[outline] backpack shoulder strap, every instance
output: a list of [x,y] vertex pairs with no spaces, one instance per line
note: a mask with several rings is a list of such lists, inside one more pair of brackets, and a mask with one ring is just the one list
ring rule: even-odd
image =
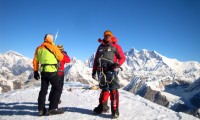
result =
[[44,45],[44,46],[47,50],[53,54],[57,61],[58,61],[55,55],[48,47]]

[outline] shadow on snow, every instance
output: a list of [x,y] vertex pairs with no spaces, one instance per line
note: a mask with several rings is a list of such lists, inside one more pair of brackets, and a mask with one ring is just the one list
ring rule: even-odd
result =
[[[20,102],[6,103],[0,102],[0,115],[5,116],[10,115],[8,116],[17,115],[23,115],[38,116],[38,112],[37,110],[38,106],[37,102]],[[79,113],[89,115],[93,115],[93,111],[89,109],[73,107],[64,107],[65,112]],[[98,114],[94,116],[97,116],[105,118],[109,118],[112,116],[109,114]]]
[[111,114],[98,114],[94,115],[92,110],[90,109],[81,108],[73,107],[64,107],[65,112],[74,112],[84,114],[98,116],[104,118],[111,118]]
[[22,102],[6,103],[0,102],[0,115],[27,115],[38,116],[37,107],[38,104],[37,103],[29,102]]

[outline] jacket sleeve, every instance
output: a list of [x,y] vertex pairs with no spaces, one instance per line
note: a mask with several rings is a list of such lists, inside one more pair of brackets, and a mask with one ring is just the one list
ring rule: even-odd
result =
[[119,46],[116,47],[119,54],[118,59],[118,63],[120,66],[124,63],[125,59],[126,59],[123,51],[121,47],[122,46],[117,45]]
[[38,71],[39,67],[39,63],[37,59],[37,55],[38,49],[40,47],[38,47],[35,52],[33,60],[33,69],[34,71]]

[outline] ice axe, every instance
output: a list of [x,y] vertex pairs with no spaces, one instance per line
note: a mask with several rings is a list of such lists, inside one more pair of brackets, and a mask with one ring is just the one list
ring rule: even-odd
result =
[[118,65],[116,67],[120,68],[121,71],[123,71],[123,68],[119,66],[119,64],[115,62],[113,62],[113,61],[106,58],[103,58],[103,56],[99,59],[102,60],[112,63],[110,64],[113,64]]

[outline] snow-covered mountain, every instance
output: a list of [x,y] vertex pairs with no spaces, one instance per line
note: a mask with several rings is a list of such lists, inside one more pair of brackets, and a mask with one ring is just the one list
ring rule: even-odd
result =
[[3,54],[0,54],[0,89],[1,92],[6,92],[14,89],[18,89],[22,88],[22,84],[29,79],[33,69],[32,66],[32,60],[28,58],[27,58],[20,54],[14,51],[11,51],[11,50]]
[[134,76],[145,76],[144,80],[145,79],[150,81],[154,79],[154,78],[159,79],[157,78],[162,78],[167,76],[172,78],[173,79],[180,79],[188,82],[192,82],[200,77],[200,64],[197,62],[193,61],[185,62],[181,62],[175,59],[170,59],[166,57],[161,55],[158,53],[154,51],[149,51],[144,49],[140,51],[140,52],[135,49],[132,49],[126,52],[125,51],[126,59],[127,57],[126,62],[124,65],[126,68],[126,70],[132,71],[134,72]]
[[[190,109],[189,113],[193,111],[197,112],[200,105],[196,101],[200,100],[200,91],[198,85],[194,85],[199,82],[200,74],[200,64],[194,61],[182,62],[175,59],[171,59],[159,54],[155,51],[151,51],[144,49],[140,51],[133,48],[126,52],[125,51],[126,61],[122,66],[123,70],[119,72],[119,77],[121,86],[126,90],[135,94],[137,94],[149,100],[177,111],[189,112],[186,110]],[[0,67],[2,68],[0,72],[0,86],[1,92],[12,90],[8,88],[9,84],[14,87],[14,83],[20,83],[16,81],[24,81],[21,83],[31,86],[33,85],[29,83],[40,82],[33,80],[32,65],[32,60],[25,57],[13,51],[8,52],[0,55]],[[91,78],[91,74],[94,57],[94,53],[89,59],[83,62],[74,58],[71,59],[71,63],[67,64],[65,68],[65,80],[68,81],[78,82],[86,84],[95,85],[99,82]],[[23,84],[21,87],[23,88]]]
[[65,70],[65,77],[66,81],[80,82],[86,84],[98,84],[98,82],[94,80],[91,76],[91,71],[93,70],[89,67],[87,66],[89,65],[81,61],[76,59],[77,58],[72,58],[70,63],[66,65]]
[[[37,105],[37,101],[38,95],[40,88],[39,86],[32,87],[22,90],[10,92],[5,93],[0,95],[0,119],[3,120],[36,120],[34,119],[41,120],[81,120],[106,120],[111,119],[111,112],[99,115],[93,115],[92,110],[98,105],[98,101],[100,90],[95,90],[83,89],[81,88],[89,86],[78,83],[66,83],[61,97],[62,103],[58,106],[64,108],[65,112],[59,115],[45,116],[38,116]],[[175,112],[171,110],[151,102],[139,96],[130,93],[123,90],[119,90],[120,97],[119,108],[120,115],[118,120],[199,120],[199,119],[190,115],[180,112]],[[48,100],[46,106],[48,109]],[[109,102],[110,105],[110,99]]]

